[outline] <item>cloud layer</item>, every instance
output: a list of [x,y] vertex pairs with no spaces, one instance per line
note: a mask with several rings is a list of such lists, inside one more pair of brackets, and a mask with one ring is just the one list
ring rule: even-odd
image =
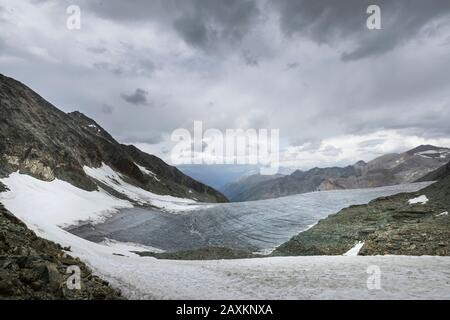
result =
[[[450,75],[446,70],[450,69],[450,2],[441,0],[377,1],[381,9],[382,30],[366,29],[367,7],[372,1],[358,0],[217,0],[139,0],[128,2],[119,0],[23,1],[0,0],[0,72],[16,78],[29,85],[64,111],[79,110],[96,119],[122,142],[137,142],[163,158],[170,149],[170,133],[178,127],[192,129],[194,120],[203,120],[205,128],[270,128],[280,129],[284,160],[287,165],[303,167],[328,164],[332,161],[346,163],[375,156],[382,152],[400,151],[419,142],[447,144],[450,136]],[[66,25],[66,8],[72,4],[80,5],[82,24],[81,30],[67,30]],[[407,145],[397,141],[408,141]]]

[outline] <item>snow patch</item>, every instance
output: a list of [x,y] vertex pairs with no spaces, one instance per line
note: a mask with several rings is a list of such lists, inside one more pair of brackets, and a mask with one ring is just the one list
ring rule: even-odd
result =
[[80,221],[90,221],[94,223],[103,221],[108,216],[114,213],[119,209],[133,207],[130,202],[118,199],[110,195],[103,190],[89,192],[78,188],[64,181],[56,179],[50,182],[40,180],[33,177],[16,172],[7,177],[0,180],[10,190],[0,194],[2,203],[12,212],[20,218],[24,218],[32,224],[39,224],[43,221],[52,225],[64,226],[73,225]]
[[436,217],[443,216],[448,216],[448,212],[446,211],[441,213],[435,216],[438,216]]
[[169,212],[174,212],[194,210],[199,208],[204,205],[197,202],[191,199],[181,198],[168,195],[159,195],[148,191],[125,182],[121,176],[110,167],[103,163],[100,168],[92,168],[85,166],[83,168],[85,173],[89,176],[103,183],[122,194],[142,205],[151,205]]
[[415,155],[421,156],[425,158],[436,158],[438,157],[444,159],[442,158],[446,158],[450,155],[450,151],[445,149],[439,149],[437,150],[429,150],[421,152],[415,153]]
[[364,242],[358,242],[357,244],[345,253],[344,252],[343,256],[357,256],[359,253],[362,247],[364,246]]
[[160,180],[155,173],[142,166],[138,165],[137,163],[134,164],[140,169],[142,173],[146,174],[152,177],[157,181],[160,182]]
[[424,205],[424,204],[428,203],[429,200],[426,195],[421,195],[421,196],[408,200],[408,202],[410,205],[415,204],[420,204]]

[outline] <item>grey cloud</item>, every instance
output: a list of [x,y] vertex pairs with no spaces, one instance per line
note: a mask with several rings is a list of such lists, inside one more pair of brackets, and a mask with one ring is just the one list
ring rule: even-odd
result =
[[342,149],[334,147],[335,146],[328,145],[320,152],[323,154],[327,156],[337,156],[341,154],[342,153]]
[[107,49],[103,47],[88,47],[87,49],[88,51],[93,53],[102,54],[107,52]]
[[157,68],[155,64],[151,60],[145,59],[138,60],[130,58],[128,61],[121,64],[116,64],[105,62],[98,62],[93,64],[93,67],[99,70],[110,72],[115,75],[120,77],[123,76],[151,76]]
[[294,138],[291,138],[290,145],[296,147],[300,147],[301,152],[302,151],[316,151],[321,147],[321,143],[319,140],[305,139],[304,139],[300,136],[298,136]]
[[[99,1],[72,0],[81,6],[95,33],[86,28],[67,34],[65,28],[47,30],[63,9],[49,6],[29,7],[20,14],[32,24],[34,18],[26,16],[38,9],[49,23],[36,23],[35,28],[21,29],[13,17],[0,25],[5,32],[0,35],[0,55],[8,57],[0,60],[1,71],[25,83],[61,109],[77,106],[101,122],[116,137],[132,136],[137,141],[158,142],[159,137],[147,133],[149,126],[156,132],[169,132],[178,127],[188,127],[196,120],[205,120],[211,127],[224,128],[246,127],[257,128],[279,128],[282,139],[313,153],[323,147],[321,140],[348,134],[363,135],[394,128],[403,134],[424,137],[450,137],[448,93],[450,88],[448,44],[450,39],[442,27],[446,21],[438,19],[447,15],[450,1],[377,1],[382,7],[383,31],[369,31],[365,28],[367,0],[330,1],[288,0],[237,1],[160,0],[127,2],[120,0]],[[110,97],[118,91],[119,103],[141,106],[171,105],[172,113],[163,108],[121,108]],[[181,40],[198,49],[182,51]],[[104,18],[114,24],[114,28],[103,28]],[[258,68],[242,68],[245,61],[250,65],[259,63]],[[369,153],[371,146],[362,145],[356,147]],[[72,36],[79,36],[79,42],[70,41]],[[153,33],[160,31],[163,37],[153,37]],[[125,39],[125,34],[133,34],[132,39]],[[151,94],[144,90],[135,88],[151,88]],[[13,8],[17,5],[10,1],[7,6]],[[66,55],[68,49],[75,54]],[[130,123],[135,131],[130,133]]]
[[[174,25],[175,29],[182,38],[188,43],[196,47],[204,49],[217,49],[225,43],[235,45],[239,43],[252,26],[259,14],[258,8],[253,1],[243,0],[211,1],[191,0],[191,6],[175,20]],[[190,1],[182,1],[185,4]]]
[[416,35],[430,22],[450,14],[450,1],[434,0],[427,1],[417,0],[404,1],[378,0],[375,4],[379,5],[381,9],[382,30],[367,30],[366,25],[367,15],[366,10],[369,5],[375,2],[368,0],[348,0],[344,1],[328,0],[319,1],[315,0],[272,0],[274,7],[278,9],[280,13],[282,30],[288,35],[300,34],[320,43],[327,43],[334,44],[346,39],[355,42],[356,48],[343,53],[342,57],[345,61],[359,59],[370,56],[384,53],[409,40]]
[[246,65],[251,66],[258,66],[259,62],[257,58],[250,52],[248,50],[244,50],[243,53],[243,57],[246,64]]
[[373,140],[369,140],[358,143],[358,148],[364,149],[368,148],[372,148],[381,144],[382,144],[387,140],[385,139],[371,139]]
[[156,135],[145,137],[142,140],[141,138],[142,142],[144,142],[150,144],[157,144],[163,141],[164,140],[161,134],[156,134]]
[[225,44],[236,45],[252,27],[260,12],[254,0],[247,0],[208,1],[200,0],[156,0],[152,1],[138,0],[132,4],[119,0],[111,0],[109,1],[86,1],[86,6],[104,18],[130,23],[144,23],[149,20],[156,21],[165,26],[172,27],[185,42],[197,48],[208,50],[215,50]]
[[181,17],[174,22],[174,27],[175,29],[187,43],[197,47],[204,48],[208,47],[208,37],[210,37],[209,32],[203,23],[203,22],[194,17]]
[[6,16],[5,12],[6,14],[6,9],[0,5],[0,23],[6,23],[7,21]]
[[144,73],[149,74],[153,73],[157,68],[154,62],[148,59],[141,59],[138,64],[138,68]]
[[123,22],[136,23],[155,18],[162,15],[166,15],[168,9],[172,8],[172,0],[154,0],[150,1],[144,0],[136,0],[131,3],[127,1],[117,0],[85,0],[83,6],[87,7],[94,12],[95,12],[100,16],[107,19]]
[[111,106],[107,104],[103,104],[101,110],[103,113],[109,115],[113,114],[114,110],[114,107]]
[[0,40],[0,55],[4,52],[5,52],[6,45],[3,39],[1,37]]
[[299,67],[299,63],[297,62],[289,62],[291,63],[287,63],[286,66],[286,70],[288,70],[295,69]]
[[148,91],[139,88],[137,89],[136,89],[134,93],[130,94],[121,93],[121,98],[127,102],[134,105],[150,105],[150,103],[148,100]]
[[382,21],[382,30],[371,31],[366,28],[367,7],[374,2],[370,0],[347,0],[343,1],[329,0],[268,0],[264,1],[244,0],[211,1],[199,0],[156,0],[152,1],[136,0],[132,5],[120,0],[90,1],[85,4],[100,16],[114,20],[131,23],[144,23],[150,20],[158,22],[166,27],[171,27],[188,45],[205,50],[220,50],[226,45],[236,46],[252,30],[265,21],[264,16],[265,12],[261,12],[269,7],[279,14],[281,28],[287,36],[299,35],[309,38],[318,43],[338,44],[348,40],[354,43],[354,49],[341,53],[344,61],[355,60],[370,56],[382,54],[411,39],[421,31],[430,22],[450,14],[450,1],[440,0],[401,0],[397,1],[387,0],[379,0],[375,3],[381,7]]
[[124,142],[129,143],[145,143],[153,145],[153,144],[157,144],[164,141],[164,139],[162,135],[158,133],[153,134],[144,133],[137,135],[129,136],[121,140]]
[[113,65],[114,64],[103,62],[93,63],[93,67],[97,69],[110,72],[117,76],[120,76],[124,74],[124,70],[122,67]]

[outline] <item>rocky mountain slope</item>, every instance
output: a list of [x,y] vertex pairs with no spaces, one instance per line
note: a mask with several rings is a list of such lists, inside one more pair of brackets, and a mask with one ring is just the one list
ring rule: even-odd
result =
[[[366,205],[352,206],[326,218],[310,229],[296,236],[276,249],[273,255],[337,255],[344,254],[359,242],[365,243],[358,254],[363,255],[439,255],[446,256],[450,255],[450,218],[448,214],[450,210],[450,175],[447,171],[447,174],[440,176],[441,180],[416,193],[410,194],[406,193],[378,199],[372,201]],[[450,164],[445,166],[448,170]]]
[[[115,170],[129,184],[160,195],[167,195],[207,202],[224,202],[228,200],[219,192],[185,175],[174,167],[168,165],[158,158],[143,152],[134,147],[120,144],[97,123],[79,112],[65,113],[59,110],[23,84],[0,74],[0,178],[18,170],[23,173],[45,181],[51,181],[57,178],[68,182],[82,189],[92,191],[103,185],[85,173],[84,167],[98,168],[105,164]],[[124,194],[116,196],[127,198]]]
[[417,180],[417,182],[434,181],[442,180],[443,179],[448,176],[450,176],[450,161],[449,163],[441,167],[436,170],[429,173],[423,177]]
[[[0,204],[0,299],[117,299],[121,298],[120,293],[109,286],[107,282],[92,274],[91,270],[83,263],[79,259],[71,257],[68,252],[56,244],[38,237]],[[81,273],[81,289],[70,290],[66,283],[71,274],[66,272],[69,266],[79,266]]]
[[369,188],[414,182],[418,180],[425,181],[434,180],[432,175],[427,175],[450,161],[450,149],[424,145],[408,151],[404,153],[384,155],[369,162],[360,161],[353,165],[342,168],[338,167],[324,168],[316,168],[306,171],[298,170],[287,176],[262,179],[256,182],[252,181],[252,177],[231,184],[222,190],[233,201],[242,201],[266,199],[308,192],[341,189]]
[[262,183],[268,182],[268,181],[284,177],[282,174],[270,175],[253,174],[253,175],[246,176],[242,177],[235,182],[227,184],[219,189],[227,198],[233,201],[243,201],[251,197],[250,191],[251,193],[252,188]]

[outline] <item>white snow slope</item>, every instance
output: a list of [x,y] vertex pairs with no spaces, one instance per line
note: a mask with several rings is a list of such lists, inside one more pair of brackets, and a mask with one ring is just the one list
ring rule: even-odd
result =
[[[128,202],[115,199],[105,192],[88,192],[80,190],[62,181],[44,182],[15,172],[9,177],[1,180],[11,191],[0,194],[0,201],[12,212],[40,236],[72,248],[70,254],[78,257],[88,264],[93,270],[123,292],[126,297],[142,299],[380,299],[450,299],[450,257],[408,257],[398,256],[356,257],[336,256],[310,257],[286,257],[217,261],[181,261],[159,260],[148,257],[140,257],[128,251],[133,250],[143,250],[142,246],[109,242],[98,244],[82,239],[63,230],[59,226],[73,223],[74,221],[88,218],[95,219],[122,206],[130,206]],[[369,290],[366,284],[372,275],[367,273],[368,267],[376,265],[381,271],[381,289]]]
[[[141,204],[149,204],[170,212],[185,211],[196,209],[201,205],[202,205],[191,199],[179,198],[167,195],[158,195],[140,188],[132,185],[124,181],[121,176],[110,167],[104,164],[99,168],[92,168],[85,166],[83,169],[87,175],[107,185],[116,191],[125,195],[129,198]],[[142,172],[146,174],[149,174],[147,170]]]

